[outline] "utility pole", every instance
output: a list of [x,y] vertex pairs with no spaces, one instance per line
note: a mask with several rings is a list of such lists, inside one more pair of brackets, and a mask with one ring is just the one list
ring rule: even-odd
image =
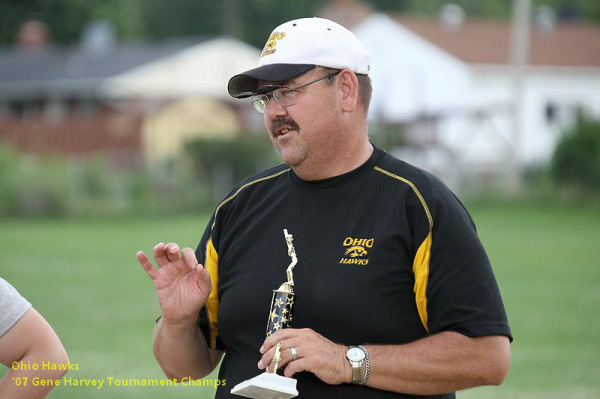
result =
[[526,71],[527,66],[530,40],[530,28],[531,0],[513,0],[512,11],[510,54],[510,61],[512,73],[512,81],[513,85],[512,90],[513,108],[511,128],[511,137],[512,151],[508,166],[508,177],[507,181],[509,191],[514,195],[518,194],[522,187],[522,170],[521,149],[523,134],[524,106]]

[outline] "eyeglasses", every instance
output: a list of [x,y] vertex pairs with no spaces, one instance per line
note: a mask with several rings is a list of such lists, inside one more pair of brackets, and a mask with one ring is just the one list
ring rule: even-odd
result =
[[296,92],[300,89],[322,80],[330,78],[336,75],[342,71],[337,71],[323,77],[292,89],[279,85],[267,85],[259,87],[261,94],[252,95],[251,101],[255,109],[259,112],[264,114],[270,100],[270,96],[272,96],[278,104],[284,107],[287,107],[295,104],[296,100]]

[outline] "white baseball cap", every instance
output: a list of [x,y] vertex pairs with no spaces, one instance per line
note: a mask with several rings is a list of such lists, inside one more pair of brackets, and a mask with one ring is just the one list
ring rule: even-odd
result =
[[370,67],[370,55],[353,33],[339,24],[326,19],[313,17],[293,20],[280,25],[274,29],[267,41],[261,54],[258,67],[234,76],[229,80],[228,87],[229,94],[236,98],[243,98],[255,95],[258,81],[279,82],[289,80],[319,66],[337,69],[343,69],[347,68],[358,74],[368,74]]

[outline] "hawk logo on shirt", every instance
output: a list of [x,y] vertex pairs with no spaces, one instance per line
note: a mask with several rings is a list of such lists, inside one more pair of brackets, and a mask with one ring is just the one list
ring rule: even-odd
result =
[[345,250],[344,255],[340,260],[339,264],[352,264],[365,266],[369,263],[369,259],[367,258],[368,252],[367,248],[369,249],[373,247],[374,243],[374,238],[358,238],[348,237],[344,239],[343,245],[346,249]]
[[363,247],[359,246],[352,246],[346,250],[344,255],[349,256],[353,258],[367,255],[368,253]]

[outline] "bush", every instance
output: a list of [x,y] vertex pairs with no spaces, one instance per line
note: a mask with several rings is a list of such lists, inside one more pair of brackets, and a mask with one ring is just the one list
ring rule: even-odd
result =
[[212,202],[217,201],[236,184],[248,176],[259,171],[281,163],[281,159],[277,155],[270,141],[262,135],[248,135],[231,139],[204,138],[193,140],[187,144],[186,149],[191,158],[198,177],[203,181],[209,183],[212,191]]
[[40,158],[19,155],[8,147],[0,147],[0,216],[57,216],[65,213],[68,193],[65,162],[57,158],[49,157]]
[[13,173],[17,160],[15,154],[8,147],[0,146],[0,215],[4,215],[8,213],[12,197],[10,177],[11,173]]
[[578,115],[576,124],[571,130],[566,132],[558,144],[551,162],[551,174],[553,178],[558,184],[563,185],[578,187],[596,192],[600,192],[600,121],[585,117],[581,111]]
[[66,158],[44,155],[33,155],[21,154],[7,147],[0,146],[0,217],[94,216],[129,215],[155,214],[159,212],[181,212],[200,210],[206,201],[205,187],[193,180],[191,168],[183,164],[173,163],[167,167],[147,167],[139,162],[123,165],[109,154],[98,153],[79,158]]

